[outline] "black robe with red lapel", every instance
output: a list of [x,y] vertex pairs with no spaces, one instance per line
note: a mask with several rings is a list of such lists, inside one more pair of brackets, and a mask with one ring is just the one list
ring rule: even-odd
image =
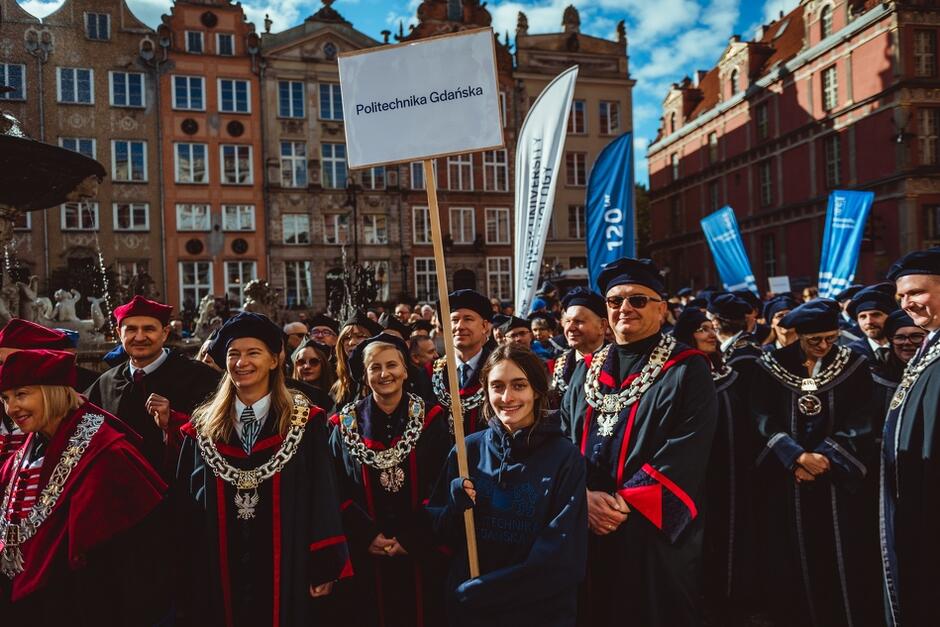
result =
[[[426,404],[423,433],[403,464],[399,466],[405,472],[405,482],[397,492],[390,492],[381,486],[380,471],[359,462],[349,453],[341,428],[333,428],[331,435],[331,447],[337,470],[344,529],[349,542],[355,576],[344,616],[346,625],[366,627],[436,627],[444,623],[443,582],[446,571],[446,558],[436,547],[427,533],[427,524],[424,518],[424,505],[446,461],[452,442],[441,406]],[[355,404],[357,427],[364,444],[375,451],[385,450],[400,440],[408,419],[407,396],[392,415],[386,415],[378,408],[371,395]],[[396,538],[410,555],[392,558],[371,556],[368,546],[380,532],[388,538]],[[341,421],[337,413],[330,419],[335,427]]]
[[[308,588],[352,575],[352,570],[341,522],[337,486],[333,470],[324,415],[320,408],[312,407],[297,451],[279,472],[258,487],[259,502],[253,519],[238,519],[235,501],[236,489],[215,475],[203,458],[195,439],[196,434],[192,423],[185,426],[176,487],[177,534],[181,539],[179,556],[183,561],[182,607],[189,625],[209,626],[280,627],[318,624]],[[230,465],[242,469],[256,468],[274,456],[284,439],[277,432],[274,417],[269,414],[250,455],[246,455],[235,432],[230,443],[217,443],[217,449]]]
[[[626,620],[647,627],[678,627],[700,623],[700,580],[703,526],[699,513],[704,495],[706,469],[715,429],[718,404],[707,356],[678,343],[656,380],[639,401],[623,409],[610,437],[600,436],[594,410],[587,402],[584,391],[586,365],[579,363],[561,407],[564,429],[581,450],[587,465],[587,490],[619,493],[633,511],[618,529],[606,536],[590,535],[586,598],[579,609],[579,624],[592,627],[620,626]],[[603,394],[615,393],[630,384],[640,372],[661,335],[656,335],[626,346],[612,345],[599,377]]]

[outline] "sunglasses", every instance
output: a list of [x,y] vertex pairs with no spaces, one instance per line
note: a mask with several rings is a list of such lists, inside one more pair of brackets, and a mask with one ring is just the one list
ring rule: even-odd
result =
[[839,335],[833,335],[831,336],[821,336],[811,337],[805,338],[808,344],[812,346],[820,346],[824,342],[828,345],[832,345],[836,343],[839,339]]
[[896,335],[891,338],[891,341],[896,344],[901,344],[908,343],[916,345],[920,345],[926,337],[926,333],[914,333],[907,335]]
[[616,309],[620,309],[626,300],[632,308],[637,309],[645,308],[649,302],[663,302],[663,300],[643,295],[631,295],[626,297],[618,296],[610,296],[606,298],[606,302],[609,308]]

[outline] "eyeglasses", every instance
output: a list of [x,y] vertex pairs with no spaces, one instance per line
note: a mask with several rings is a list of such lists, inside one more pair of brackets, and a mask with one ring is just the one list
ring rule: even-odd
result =
[[320,358],[311,358],[307,360],[299,359],[297,360],[296,365],[316,366],[321,364]]
[[838,334],[834,335],[826,336],[821,336],[809,337],[805,338],[807,343],[812,346],[820,346],[824,342],[828,345],[832,345],[836,343],[839,339],[839,335]]
[[695,333],[715,333],[715,331],[714,327],[710,326],[706,327],[707,326],[701,326],[695,330]]
[[605,299],[609,308],[616,309],[620,309],[626,300],[632,308],[637,309],[645,308],[649,302],[663,302],[663,300],[639,294],[625,297],[619,296],[610,296]]
[[324,337],[333,336],[337,334],[330,329],[326,328],[322,328],[320,329],[313,329],[310,333],[311,336],[318,337]]
[[915,345],[920,345],[926,337],[926,333],[913,333],[908,335],[896,335],[891,338],[891,341],[896,344],[900,344],[909,343]]

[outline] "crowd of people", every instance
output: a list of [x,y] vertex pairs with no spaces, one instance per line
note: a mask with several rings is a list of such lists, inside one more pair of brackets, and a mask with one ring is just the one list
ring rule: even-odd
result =
[[[653,261],[625,258],[603,267],[596,292],[578,287],[562,295],[546,284],[525,318],[475,290],[451,292],[449,320],[429,305],[357,312],[341,323],[323,314],[279,326],[263,315],[243,311],[223,322],[192,358],[169,348],[171,307],[139,296],[114,310],[121,345],[108,358],[117,362],[101,374],[76,366],[74,336],[14,318],[0,332],[0,618],[9,625],[402,626],[772,626],[931,625],[933,567],[940,559],[937,452],[940,387],[940,248],[911,252],[893,264],[883,283],[851,286],[833,299],[685,288],[670,297]],[[455,444],[454,404],[460,402],[469,472],[460,473]],[[465,511],[472,510],[479,576],[471,576]],[[445,342],[455,351],[459,399],[450,394]]]

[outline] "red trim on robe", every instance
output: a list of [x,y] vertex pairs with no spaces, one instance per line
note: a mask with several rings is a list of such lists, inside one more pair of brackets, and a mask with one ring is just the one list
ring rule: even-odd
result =
[[582,434],[581,453],[583,457],[586,456],[586,446],[590,430],[590,426],[594,408],[589,404],[588,404],[585,412],[584,423]]
[[690,512],[692,520],[697,517],[697,509],[693,500],[689,495],[663,473],[659,471],[649,464],[645,464],[642,468],[648,474],[676,496],[687,507]]
[[225,500],[225,482],[220,478],[216,478],[218,523],[219,529],[219,560],[225,621],[226,627],[232,627],[233,623],[232,608],[231,587],[228,558],[226,505]]
[[622,477],[630,439],[640,403],[637,401],[632,405],[624,432],[618,459],[617,475],[616,484],[618,487],[622,485]]
[[281,549],[282,545],[281,538],[281,473],[276,473],[272,478],[272,494],[273,568],[273,627],[278,627],[280,623],[280,591],[281,569]]
[[347,500],[340,504],[340,511],[344,511],[355,502],[351,499],[347,499]]
[[337,536],[333,536],[310,544],[309,551],[312,552],[323,549],[346,542],[346,538],[344,534]]

